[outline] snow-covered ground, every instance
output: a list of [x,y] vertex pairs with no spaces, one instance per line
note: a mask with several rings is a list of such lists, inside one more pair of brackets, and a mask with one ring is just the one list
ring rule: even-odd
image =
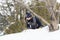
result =
[[[49,32],[49,30],[47,29],[49,29],[47,25],[46,27],[44,27],[41,29],[33,29],[35,30],[31,29],[28,29],[23,31],[23,32],[12,34],[7,35],[3,36],[0,37],[0,40],[60,40],[60,30],[55,31],[53,32]],[[59,26],[60,26],[60,25],[59,24]]]

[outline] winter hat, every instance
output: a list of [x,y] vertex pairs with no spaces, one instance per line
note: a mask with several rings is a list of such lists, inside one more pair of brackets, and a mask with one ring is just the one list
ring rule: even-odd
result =
[[26,14],[26,18],[32,17],[31,13],[27,12]]

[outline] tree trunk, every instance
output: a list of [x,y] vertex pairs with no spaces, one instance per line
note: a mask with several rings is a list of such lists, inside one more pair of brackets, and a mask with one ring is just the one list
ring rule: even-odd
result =
[[51,14],[51,23],[49,27],[49,30],[52,31],[58,30],[58,21],[54,16],[54,14]]
[[[59,21],[56,16],[56,9],[55,11],[56,4],[56,0],[51,1],[53,0],[47,0],[46,4],[48,7],[47,8],[50,14],[51,18],[51,22],[49,26],[49,30],[52,31],[58,30],[59,29],[58,25],[58,21]],[[58,17],[58,14],[57,15]]]

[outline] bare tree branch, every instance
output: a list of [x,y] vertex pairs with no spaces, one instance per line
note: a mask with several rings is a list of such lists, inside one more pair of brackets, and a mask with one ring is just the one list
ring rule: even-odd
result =
[[22,5],[24,6],[22,7],[24,7],[30,11],[32,13],[39,18],[45,23],[48,25],[50,25],[45,19],[38,15],[34,12],[27,6],[21,1],[20,0],[17,0],[15,1]]

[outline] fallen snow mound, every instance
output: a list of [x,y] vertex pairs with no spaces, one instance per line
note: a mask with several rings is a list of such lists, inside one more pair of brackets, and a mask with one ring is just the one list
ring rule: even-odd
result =
[[[1,35],[0,40],[60,40],[60,30],[53,32],[49,32],[49,30],[47,29],[49,29],[47,25],[46,27],[45,27],[41,29],[34,29],[36,30],[30,29],[24,30],[24,31],[19,33],[13,34],[2,36]],[[59,26],[60,26],[60,25],[59,24]]]

